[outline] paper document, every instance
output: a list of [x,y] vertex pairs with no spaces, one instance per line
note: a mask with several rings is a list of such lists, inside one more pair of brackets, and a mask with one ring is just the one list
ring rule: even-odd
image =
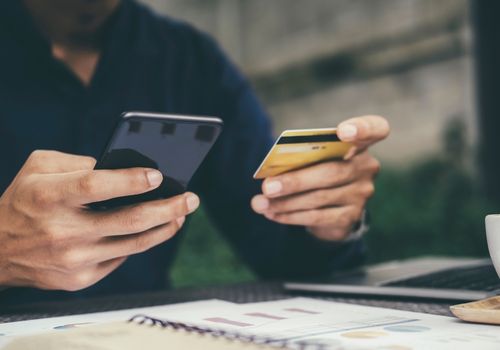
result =
[[324,349],[359,349],[404,350],[433,349],[456,350],[467,349],[496,350],[500,349],[500,327],[463,323],[455,318],[380,308],[338,303],[307,298],[294,298],[285,300],[246,304],[237,304],[215,300],[93,314],[62,317],[4,324],[0,324],[0,332],[5,334],[0,340],[4,344],[15,336],[38,333],[49,330],[53,332],[62,332],[66,329],[104,322],[128,319],[136,314],[143,314],[163,320],[184,323],[213,330],[223,330],[228,332],[267,338],[286,343],[292,348],[299,348],[302,343],[324,345]]
[[181,331],[170,328],[162,328],[125,322],[118,322],[108,324],[75,329],[64,332],[44,334],[18,338],[3,348],[7,350],[70,350],[74,349],[81,350],[135,350],[147,348],[147,350],[263,350],[276,350],[275,347],[254,344],[246,342],[241,342],[234,340],[230,341],[221,337],[215,337],[211,335],[195,334],[185,331]]
[[193,312],[171,313],[167,320],[183,322],[213,329],[221,329],[231,332],[265,337],[287,342],[291,344],[310,343],[324,344],[327,349],[365,349],[404,350],[431,349],[458,350],[463,349],[500,350],[500,327],[464,323],[449,317],[332,302],[306,298],[295,298],[286,300],[248,304],[236,304],[217,311],[213,309],[199,309]]
[[130,309],[115,311],[94,313],[57,317],[0,324],[0,348],[11,340],[19,336],[32,335],[50,331],[59,332],[69,329],[84,327],[89,325],[93,325],[119,321],[125,321],[137,314],[153,314],[163,318],[168,318],[171,312],[176,312],[176,315],[182,315],[182,312],[188,312],[201,308],[209,312],[212,310],[222,310],[234,304],[229,302],[218,300],[207,300],[161,306]]

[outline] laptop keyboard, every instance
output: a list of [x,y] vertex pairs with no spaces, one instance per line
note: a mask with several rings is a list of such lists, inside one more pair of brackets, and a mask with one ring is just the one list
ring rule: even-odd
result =
[[462,290],[487,291],[500,291],[500,280],[492,265],[486,265],[484,266],[464,267],[448,269],[424,275],[391,282],[384,284],[384,286],[414,287],[427,288],[457,289]]

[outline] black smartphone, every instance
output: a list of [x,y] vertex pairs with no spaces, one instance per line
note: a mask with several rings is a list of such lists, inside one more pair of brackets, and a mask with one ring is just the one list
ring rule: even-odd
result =
[[222,131],[223,123],[221,119],[213,117],[197,116],[187,116],[138,112],[125,112],[122,116],[102,156],[96,165],[94,169],[118,169],[138,167],[154,168],[162,172],[164,178],[162,183],[158,188],[143,194],[116,198],[90,204],[89,208],[101,210],[118,207],[157,199],[168,198],[185,192],[190,180],[208,153]]

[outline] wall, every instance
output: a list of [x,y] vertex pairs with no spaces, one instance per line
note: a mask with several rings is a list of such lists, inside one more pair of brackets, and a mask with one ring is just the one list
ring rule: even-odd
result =
[[393,130],[391,137],[374,150],[385,163],[406,164],[414,160],[440,151],[442,129],[451,118],[462,118],[467,124],[471,141],[475,139],[475,119],[472,110],[470,43],[467,0],[192,0],[144,0],[161,12],[186,20],[216,37],[225,49],[250,78],[269,110],[277,129],[330,126],[347,117],[363,114],[382,114],[390,120]]

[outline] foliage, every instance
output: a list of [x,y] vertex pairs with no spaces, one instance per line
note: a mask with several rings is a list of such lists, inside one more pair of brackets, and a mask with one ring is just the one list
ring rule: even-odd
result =
[[217,231],[208,218],[202,207],[193,216],[190,221],[181,243],[181,248],[176,260],[170,277],[175,287],[208,285],[221,283],[240,282],[251,280],[254,278],[251,272],[240,260],[228,244]]
[[377,182],[377,194],[369,205],[372,220],[371,231],[366,238],[369,249],[369,261],[378,261],[422,255],[479,256],[487,256],[487,250],[484,231],[484,216],[492,211],[492,206],[484,199],[470,175],[460,168],[456,168],[449,162],[436,158],[427,160],[407,170],[385,169]]

